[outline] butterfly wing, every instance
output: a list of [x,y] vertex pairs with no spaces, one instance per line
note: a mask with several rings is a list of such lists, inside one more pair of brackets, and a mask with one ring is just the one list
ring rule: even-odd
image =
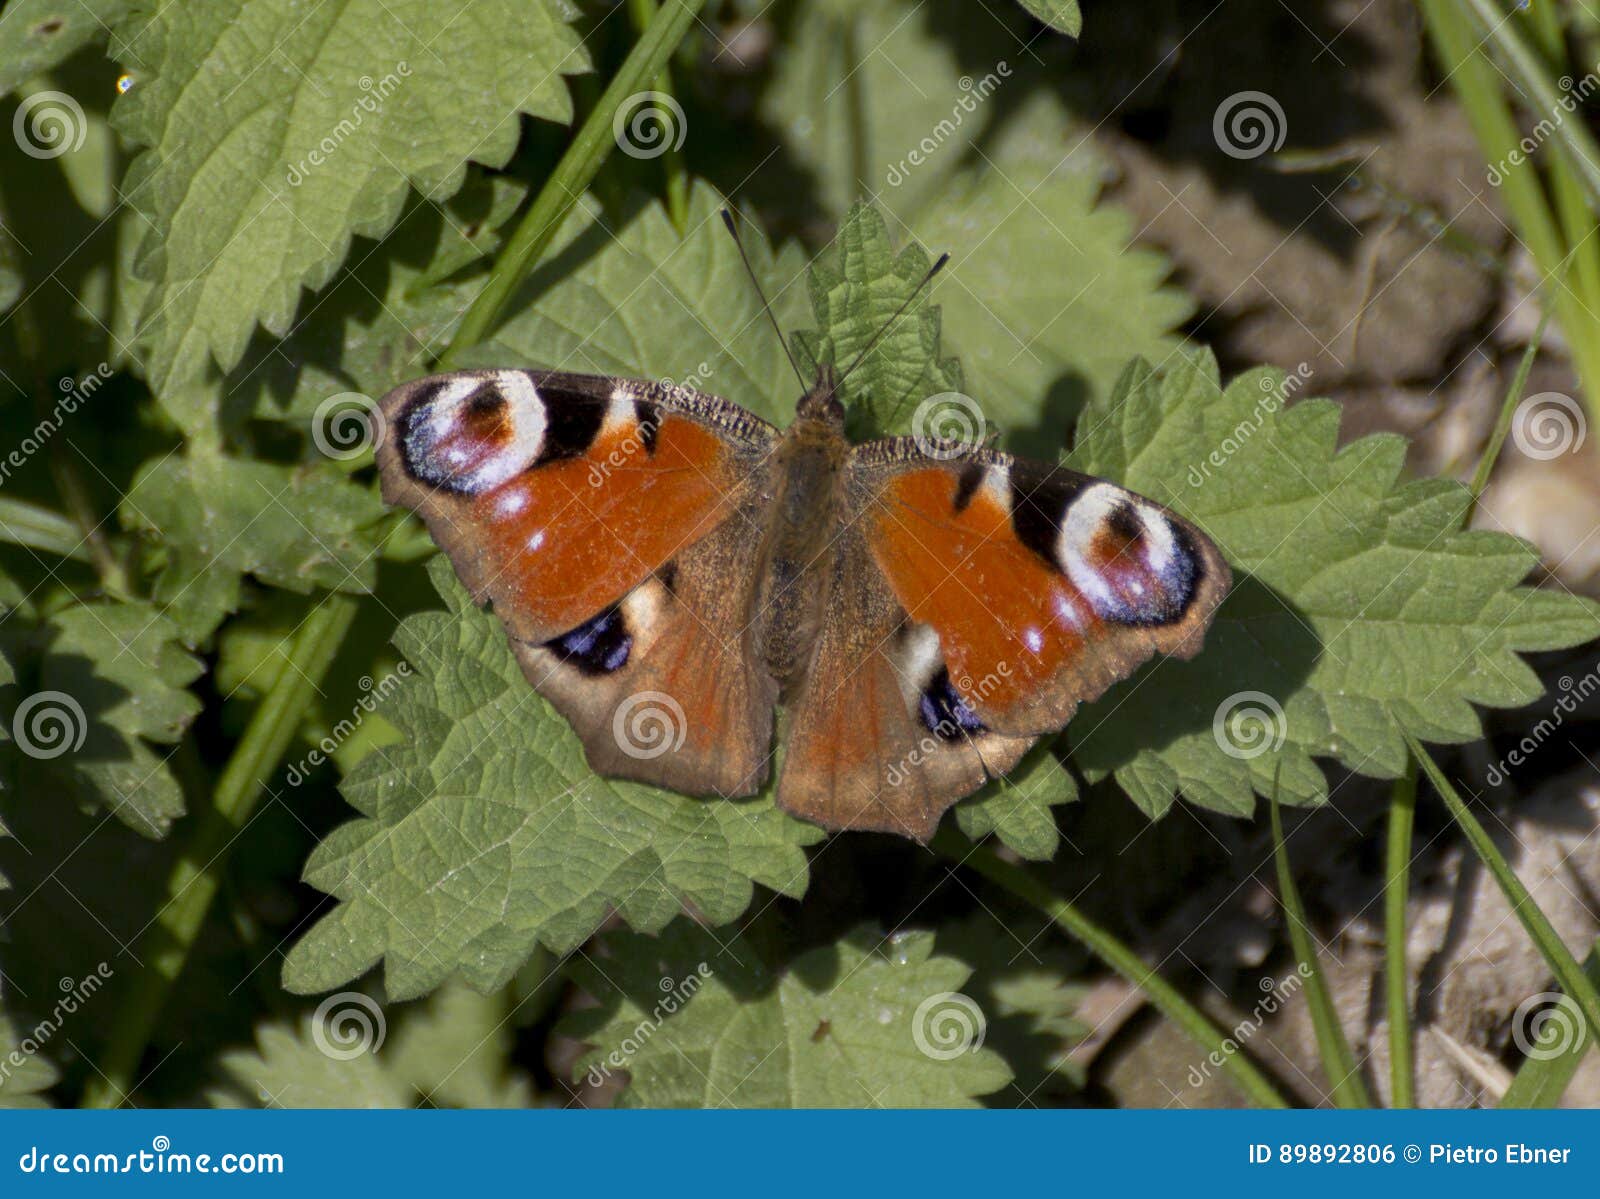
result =
[[1212,542],[1189,522],[1159,504],[1100,479],[982,449],[945,459],[930,458],[908,437],[860,446],[852,456],[850,486],[873,562],[910,618],[935,630],[953,691],[985,728],[1021,735],[1049,733],[1067,724],[1080,702],[1097,697],[1156,653],[1192,658],[1231,581],[1230,570]]
[[872,557],[866,535],[851,523],[838,536],[826,586],[826,603],[809,667],[792,703],[778,802],[787,812],[829,828],[883,831],[927,842],[950,804],[1011,769],[1036,738],[997,734],[968,720],[942,669],[938,636],[930,626],[911,620]]
[[571,721],[595,770],[695,793],[748,794],[765,778],[776,688],[750,656],[755,534],[775,430],[738,406],[690,389],[556,371],[459,371],[407,383],[382,400],[383,433],[377,455],[384,499],[417,511],[477,602],[493,605],[529,681]]

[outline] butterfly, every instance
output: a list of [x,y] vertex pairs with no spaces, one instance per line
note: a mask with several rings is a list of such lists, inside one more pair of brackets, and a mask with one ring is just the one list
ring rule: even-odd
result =
[[775,802],[788,813],[830,829],[880,830],[927,842],[948,807],[1013,768],[1036,739],[1062,729],[1076,710],[1157,653],[1193,657],[1231,578],[1213,542],[1173,511],[1104,480],[959,441],[901,436],[850,444],[834,366],[821,363],[784,431],[728,400],[682,385],[552,370],[465,370],[404,383],[384,397],[377,460],[384,500],[417,512],[477,602],[493,607],[528,682],[571,723],[595,772],[696,795],[743,797],[762,789],[772,772],[779,710],[786,716]]

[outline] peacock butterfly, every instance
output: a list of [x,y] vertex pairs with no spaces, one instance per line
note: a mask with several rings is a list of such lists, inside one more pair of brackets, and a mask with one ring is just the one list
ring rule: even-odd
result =
[[[1165,507],[1107,481],[978,446],[903,436],[850,444],[833,366],[822,364],[784,431],[729,401],[688,387],[603,376],[520,369],[456,371],[400,385],[380,403],[387,433],[376,452],[385,501],[416,510],[478,603],[492,602],[529,683],[571,722],[595,771],[700,795],[749,796],[770,776],[779,705],[788,719],[776,802],[788,813],[831,829],[875,829],[927,841],[947,807],[1012,769],[1030,746],[1157,652],[1191,658],[1231,582],[1228,566],[1207,536]],[[626,725],[643,696],[668,708],[676,728],[643,746]]]

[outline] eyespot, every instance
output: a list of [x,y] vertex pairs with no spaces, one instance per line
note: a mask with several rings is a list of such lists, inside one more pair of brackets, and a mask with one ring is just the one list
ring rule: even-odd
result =
[[463,495],[478,495],[503,484],[535,463],[543,450],[548,422],[546,410],[530,377],[520,370],[447,376],[405,409],[401,446],[408,472],[421,481]]

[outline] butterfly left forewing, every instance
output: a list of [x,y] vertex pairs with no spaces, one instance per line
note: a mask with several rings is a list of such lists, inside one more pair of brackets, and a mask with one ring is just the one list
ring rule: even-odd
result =
[[700,794],[748,795],[766,777],[776,688],[747,651],[759,621],[751,603],[755,536],[775,430],[736,405],[686,388],[556,371],[459,371],[404,384],[381,402],[385,430],[376,453],[385,500],[417,511],[477,602],[490,604],[504,625],[527,679],[572,723],[595,770]]

